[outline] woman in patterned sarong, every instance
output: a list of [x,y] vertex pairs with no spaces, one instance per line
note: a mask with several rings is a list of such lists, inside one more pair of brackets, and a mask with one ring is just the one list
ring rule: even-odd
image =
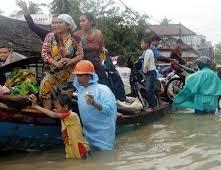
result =
[[72,17],[66,14],[60,14],[58,18],[56,25],[56,33],[49,33],[46,37],[43,44],[42,51],[42,57],[45,63],[50,69],[45,75],[41,82],[39,95],[43,102],[43,106],[48,109],[52,109],[52,102],[55,97],[61,93],[65,93],[68,88],[68,82],[71,82],[70,73],[76,63],[82,59],[83,55],[83,51],[79,42],[79,38],[76,36],[72,36],[73,31],[76,29],[76,25],[73,20]]

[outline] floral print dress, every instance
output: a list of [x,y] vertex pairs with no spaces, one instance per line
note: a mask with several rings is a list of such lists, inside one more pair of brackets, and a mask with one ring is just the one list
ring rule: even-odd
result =
[[80,44],[75,37],[72,37],[70,33],[67,38],[64,40],[63,44],[58,43],[57,39],[54,33],[49,33],[46,37],[43,44],[42,49],[42,58],[46,64],[48,69],[42,81],[41,82],[39,96],[40,94],[40,98],[49,99],[55,99],[55,97],[61,93],[65,93],[67,90],[68,84],[73,66],[64,66],[63,68],[59,69],[54,66],[54,65],[47,63],[48,58],[52,58],[57,61],[58,61],[63,58],[71,58],[78,57],[79,59],[83,58],[83,51]]

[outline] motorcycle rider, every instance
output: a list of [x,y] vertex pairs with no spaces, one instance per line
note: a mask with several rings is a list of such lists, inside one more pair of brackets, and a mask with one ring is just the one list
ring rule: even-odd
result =
[[175,98],[173,105],[175,107],[186,108],[190,108],[195,109],[195,113],[198,114],[214,114],[216,109],[218,106],[218,99],[220,95],[221,97],[221,81],[218,76],[214,71],[209,68],[211,62],[209,58],[205,56],[200,56],[195,62],[195,64],[197,64],[199,70],[186,78],[184,87],[178,94]]

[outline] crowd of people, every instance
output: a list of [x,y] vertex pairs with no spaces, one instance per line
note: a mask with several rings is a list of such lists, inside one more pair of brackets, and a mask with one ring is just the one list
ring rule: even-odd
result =
[[[117,113],[117,97],[110,82],[108,74],[104,65],[105,55],[106,51],[103,36],[101,31],[96,29],[95,17],[89,13],[85,13],[80,16],[80,29],[76,31],[77,27],[72,17],[66,14],[61,14],[53,18],[51,26],[51,30],[45,30],[35,24],[30,15],[26,3],[22,0],[18,0],[16,4],[23,10],[25,18],[30,29],[38,35],[43,41],[41,56],[44,63],[44,76],[40,83],[39,92],[39,97],[43,104],[43,106],[38,105],[36,92],[31,91],[30,99],[32,102],[32,107],[53,118],[57,118],[61,120],[61,131],[65,146],[66,158],[80,158],[85,159],[89,158],[90,151],[101,151],[112,150],[114,145]],[[209,68],[209,61],[206,57],[198,59],[197,63],[200,70],[188,77],[184,88],[177,96],[174,102],[174,107],[187,107],[194,108],[197,113],[213,113],[218,104],[218,97],[221,96],[221,82],[217,75]],[[169,62],[173,59],[177,60],[181,64],[186,64],[182,57],[182,50],[180,44],[180,40],[177,41],[177,45],[171,54],[171,59],[161,56],[157,49],[160,39],[157,35],[150,38],[144,36],[139,45],[143,48],[143,53],[141,57],[142,63],[141,71],[144,75],[146,92],[148,97],[147,99],[149,106],[145,111],[152,111],[156,110],[157,102],[155,96],[155,82],[157,78],[156,65],[155,60]],[[118,75],[123,86],[121,92],[123,96],[131,94],[132,90],[130,85],[131,69],[128,67],[126,58],[120,55],[117,60],[117,67]],[[71,111],[71,99],[67,92],[74,89],[77,90],[78,107],[83,127],[77,114]],[[7,48],[0,48],[0,57],[2,67],[7,60],[8,56],[11,55],[11,49]],[[2,82],[8,77],[5,73],[6,78],[0,82]]]

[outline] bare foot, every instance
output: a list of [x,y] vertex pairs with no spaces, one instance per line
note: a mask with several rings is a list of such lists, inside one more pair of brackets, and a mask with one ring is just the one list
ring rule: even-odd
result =
[[117,112],[117,117],[122,117],[125,116],[121,113]]
[[163,101],[162,101],[161,100],[160,105],[166,105],[170,103]]
[[153,112],[157,109],[155,108],[150,108],[150,107],[144,110],[147,112]]

